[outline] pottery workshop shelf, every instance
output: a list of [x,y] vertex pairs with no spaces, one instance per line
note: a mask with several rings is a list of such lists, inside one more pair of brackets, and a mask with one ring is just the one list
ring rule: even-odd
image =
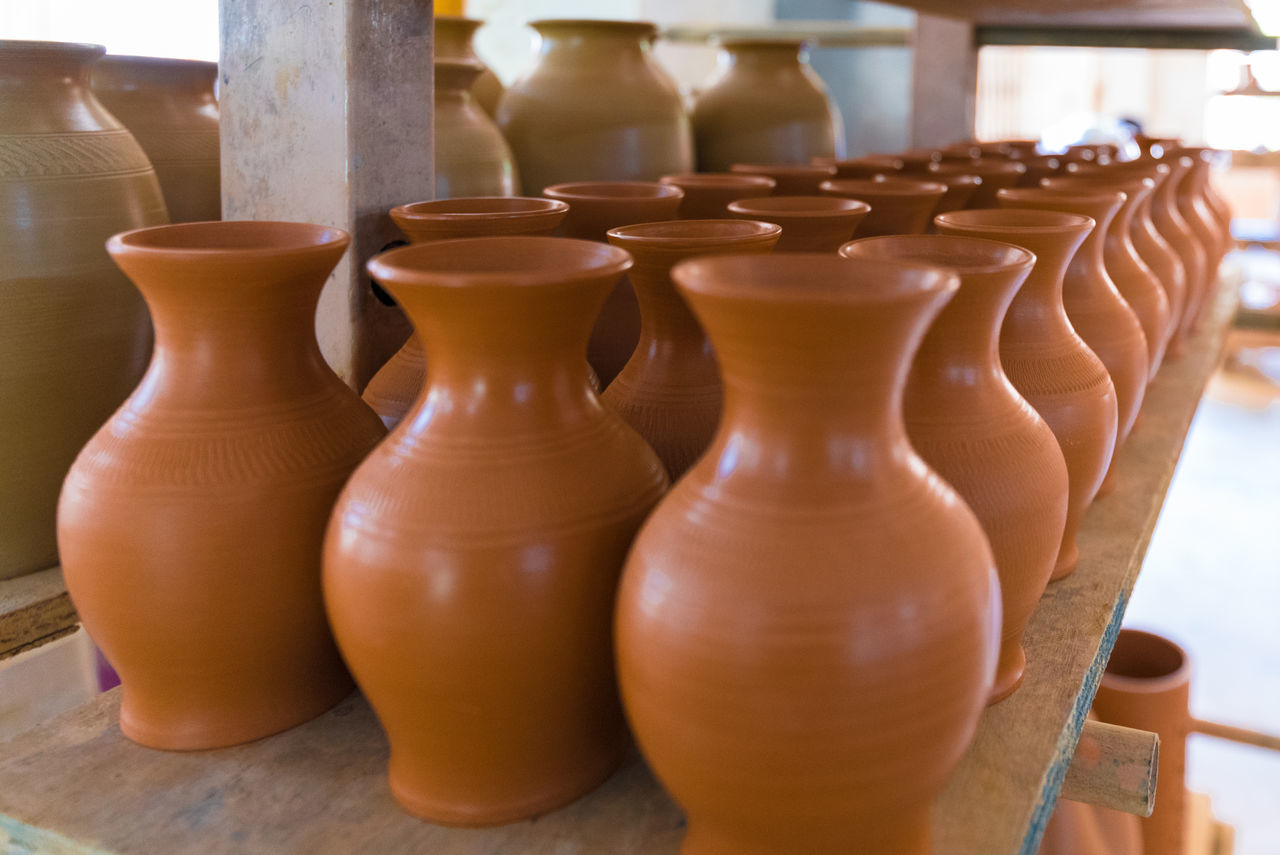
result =
[[[435,855],[577,854],[660,855],[678,852],[684,818],[636,756],[590,796],[534,821],[485,830],[451,829],[418,822],[393,803],[385,777],[386,741],[365,701],[355,694],[309,724],[251,744],[212,752],[166,753],[138,747],[120,734],[118,690],[6,744],[0,764],[0,839],[11,851],[72,853],[373,852],[429,851]],[[1080,564],[1074,575],[1050,587],[1026,631],[1028,665],[1024,685],[1011,698],[985,711],[974,743],[934,809],[934,849],[937,855],[1033,855],[1063,783],[1204,385],[1219,361],[1223,340],[1235,309],[1237,280],[1227,275],[1203,324],[1180,359],[1166,365],[1150,388],[1143,413],[1118,462],[1116,491],[1089,509],[1079,534]],[[48,571],[41,594],[28,593],[24,614],[39,616],[37,603],[57,602],[60,592],[55,571]]]

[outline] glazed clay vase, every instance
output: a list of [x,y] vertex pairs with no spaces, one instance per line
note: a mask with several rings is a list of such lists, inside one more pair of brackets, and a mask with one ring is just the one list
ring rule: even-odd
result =
[[1015,187],[1021,180],[1028,168],[1024,163],[1014,160],[984,158],[980,160],[963,163],[940,163],[930,165],[926,171],[919,174],[923,180],[944,180],[947,175],[973,175],[982,179],[982,183],[968,201],[967,207],[971,209],[995,207],[998,192],[1002,189]]
[[1138,317],[1116,287],[1104,262],[1104,239],[1113,218],[1125,200],[1124,193],[1095,193],[1091,195],[1069,195],[1072,191],[1060,191],[1043,188],[1027,188],[1000,191],[999,204],[1005,208],[1050,210],[1089,216],[1096,224],[1072,259],[1064,276],[1063,302],[1072,326],[1104,364],[1115,387],[1118,410],[1117,433],[1111,467],[1099,495],[1108,494],[1114,487],[1114,463],[1137,418],[1151,373],[1146,337]]
[[1010,381],[1052,429],[1065,458],[1068,474],[1068,507],[1062,542],[1051,579],[1070,575],[1079,560],[1075,538],[1084,512],[1098,491],[1114,451],[1118,412],[1114,387],[1104,365],[1072,327],[1063,305],[1063,278],[1070,261],[1095,224],[1089,217],[1050,211],[985,209],[940,214],[935,221],[941,233],[1006,241],[1028,249],[1036,255],[1035,266],[1009,306],[1000,334],[1000,361]]
[[891,176],[903,169],[903,162],[892,156],[873,156],[842,160],[834,158],[814,158],[813,163],[817,165],[830,165],[835,167],[835,179],[872,179],[880,175]]
[[627,21],[543,20],[530,23],[542,40],[534,67],[508,89],[499,104],[497,121],[514,153],[523,186],[531,190],[569,181],[635,180],[654,181],[663,175],[694,170],[692,132],[676,87],[651,56],[651,42],[657,32],[653,24]]
[[882,180],[833,180],[822,183],[820,190],[824,194],[863,201],[870,206],[870,212],[859,225],[856,232],[857,237],[889,235],[920,234],[926,231],[938,206],[947,192],[946,184],[897,178],[887,178]]
[[1185,762],[1186,740],[1192,725],[1189,709],[1191,666],[1185,651],[1168,639],[1142,631],[1121,629],[1094,701],[1094,709],[1101,721],[1154,732],[1160,736],[1160,752],[1156,785],[1157,799],[1151,816],[1141,821],[1145,855],[1164,855],[1183,852],[1185,833]]
[[95,96],[133,134],[151,162],[161,186],[171,223],[221,219],[219,117],[215,94],[217,63],[152,57],[106,56],[93,67],[92,89]]
[[511,196],[519,192],[519,181],[510,149],[492,119],[475,103],[470,88],[484,69],[480,64],[459,60],[437,60],[434,64],[434,164],[434,195],[437,200],[462,197]]
[[783,164],[761,163],[735,163],[730,166],[730,172],[765,176],[775,180],[774,194],[780,196],[817,195],[820,183],[835,176],[836,167],[831,164]]
[[776,196],[767,198],[743,199],[730,203],[728,208],[731,215],[741,219],[765,221],[781,226],[782,232],[775,249],[784,252],[835,252],[852,237],[859,224],[870,212],[870,206],[858,200],[821,196]]
[[414,816],[449,825],[493,825],[529,818],[571,802],[606,778],[624,758],[629,744],[615,685],[610,622],[619,573],[635,533],[668,484],[661,463],[638,435],[601,404],[589,385],[584,353],[592,319],[615,281],[632,262],[624,251],[604,244],[560,238],[490,237],[402,247],[373,258],[368,269],[395,296],[423,337],[431,367],[427,389],[412,412],[354,473],[335,506],[325,547],[324,588],[330,619],[343,654],[391,741],[390,786],[397,801]]
[[1119,192],[1125,193],[1125,200],[1107,230],[1104,241],[1104,264],[1108,274],[1142,325],[1148,348],[1148,381],[1154,377],[1162,363],[1171,328],[1172,315],[1168,298],[1155,273],[1142,259],[1133,242],[1131,234],[1135,214],[1148,200],[1154,188],[1154,180],[1135,176],[1131,177],[1091,178],[1083,176],[1064,176],[1045,179],[1044,188],[1066,193]]
[[[607,242],[607,231],[618,226],[676,219],[684,194],[678,185],[653,182],[576,182],[547,187],[543,191],[544,196],[568,203],[570,209],[558,233],[571,238]],[[639,340],[641,323],[640,311],[634,290],[626,276],[619,278],[596,319],[588,345],[588,361],[598,378],[601,389],[605,389],[630,358]]]
[[635,262],[630,275],[640,306],[642,320],[639,344],[625,366],[601,397],[604,403],[637,431],[658,454],[673,483],[698,459],[710,443],[720,418],[722,390],[715,356],[705,334],[670,280],[670,268],[687,257],[728,253],[741,254],[770,252],[777,242],[782,229],[770,222],[723,220],[682,220],[626,226],[608,231],[610,243],[630,252]]
[[67,477],[58,508],[58,536],[67,588],[87,630],[119,673],[123,687],[120,723],[125,736],[150,747],[179,750],[209,749],[258,739],[309,720],[344,698],[353,688],[326,624],[320,585],[321,547],[330,511],[346,478],[386,432],[377,417],[326,365],[316,341],[314,319],[321,288],[350,241],[342,230],[301,223],[226,221],[157,227],[122,233],[108,241],[108,251],[146,297],[156,324],[155,356],[140,386],[81,452]]
[[437,15],[434,19],[434,58],[436,62],[443,60],[461,60],[481,64],[482,71],[469,90],[476,104],[491,118],[496,116],[498,103],[505,90],[498,78],[480,59],[474,50],[473,39],[475,32],[483,25],[483,21],[454,15]]
[[644,757],[688,819],[682,855],[848,855],[928,855],[930,805],[967,747],[991,687],[999,639],[999,593],[987,540],[972,513],[910,448],[899,405],[911,357],[928,323],[957,285],[955,275],[937,268],[842,259],[832,255],[776,254],[695,259],[677,265],[671,274],[715,346],[725,386],[725,414],[711,448],[666,497],[643,527],[624,571],[615,621],[620,685],[630,722]]
[[812,157],[835,157],[844,155],[843,123],[822,82],[809,64],[807,43],[802,38],[726,39],[720,43],[719,74],[698,94],[691,112],[697,163],[699,171],[721,171],[736,163],[808,163]]
[[0,490],[0,580],[56,565],[55,511],[60,484],[79,450],[126,397],[145,371],[152,336],[144,302],[107,256],[102,243],[115,232],[168,221],[157,177],[135,139],[89,93],[89,68],[103,53],[101,46],[0,40],[0,260]]
[[1021,635],[1048,583],[1061,545],[1067,511],[1068,475],[1063,456],[1052,430],[1012,385],[999,362],[999,333],[1008,306],[1031,270],[1035,257],[1027,250],[1006,243],[945,235],[911,235],[860,239],[843,246],[840,254],[847,258],[923,263],[954,270],[960,277],[960,288],[930,327],[911,366],[904,396],[905,423],[912,447],[963,498],[985,529],[994,555],[1001,588],[1003,627],[999,664],[991,701],[1003,700],[1021,684],[1026,661]]
[[679,187],[685,193],[677,214],[682,219],[718,219],[728,216],[727,204],[738,199],[753,198],[772,195],[776,184],[773,179],[763,176],[727,173],[693,173],[663,176],[659,182]]
[[[568,213],[568,204],[550,199],[515,197],[479,197],[422,202],[399,206],[390,211],[391,220],[415,243],[467,237],[524,235],[549,236]],[[392,428],[405,416],[424,387],[426,364],[422,343],[415,332],[381,369],[373,376],[363,392],[362,398],[380,416],[387,427]]]

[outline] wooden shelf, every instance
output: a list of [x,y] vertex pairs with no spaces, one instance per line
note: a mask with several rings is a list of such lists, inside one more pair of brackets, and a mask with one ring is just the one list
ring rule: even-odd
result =
[[[416,821],[395,808],[385,778],[387,745],[367,704],[355,695],[309,724],[249,745],[213,752],[167,753],[140,748],[124,739],[117,726],[118,695],[114,692],[6,744],[0,771],[0,838],[20,852],[108,853],[337,852],[429,852],[433,855],[559,855],[563,853],[626,855],[676,855],[684,820],[637,756],[596,792],[569,807],[533,821],[489,830],[448,829]],[[935,855],[1033,855],[1056,799],[1117,632],[1201,392],[1220,358],[1223,339],[1234,310],[1238,279],[1226,278],[1201,329],[1178,361],[1166,365],[1150,388],[1140,421],[1119,459],[1117,490],[1090,509],[1080,534],[1081,565],[1073,576],[1050,587],[1027,632],[1028,668],[1025,684],[1014,696],[984,713],[976,740],[934,810]]]
[[55,567],[45,570],[0,582],[0,660],[72,633],[78,625],[79,619],[67,593],[60,568]]

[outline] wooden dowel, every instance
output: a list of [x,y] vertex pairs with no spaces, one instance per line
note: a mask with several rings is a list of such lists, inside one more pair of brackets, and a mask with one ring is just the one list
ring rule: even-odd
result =
[[1241,743],[1276,751],[1280,751],[1280,736],[1224,724],[1197,719],[1192,719],[1192,730],[1199,733]]
[[1068,768],[1061,791],[1061,797],[1091,805],[1113,809],[1143,817],[1149,817],[1154,807],[1159,739],[1155,733],[1088,720],[1084,725],[1075,753]]

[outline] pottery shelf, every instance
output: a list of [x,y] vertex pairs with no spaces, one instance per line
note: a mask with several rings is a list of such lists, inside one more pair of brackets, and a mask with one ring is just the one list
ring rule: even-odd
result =
[[[531,822],[484,830],[451,829],[416,821],[395,807],[385,779],[387,744],[368,705],[357,693],[311,723],[251,744],[213,752],[169,753],[145,749],[125,740],[118,727],[119,694],[117,690],[7,743],[0,759],[0,841],[20,852],[106,853],[341,852],[430,852],[434,855],[677,854],[684,820],[636,754],[602,787],[572,805]],[[1212,307],[1181,358],[1164,366],[1149,391],[1141,419],[1118,460],[1116,491],[1090,508],[1079,536],[1080,566],[1071,577],[1051,585],[1026,631],[1028,666],[1024,683],[1015,696],[985,711],[974,742],[933,811],[935,855],[1033,855],[1076,753],[1088,710],[1114,641],[1202,390],[1218,363],[1237,300],[1239,274],[1223,276]],[[1089,772],[1085,748],[1074,764],[1066,793],[1094,789],[1094,801],[1116,800],[1139,814],[1144,806],[1141,784],[1110,784]],[[1139,734],[1100,734],[1092,724],[1084,744],[1128,744],[1128,763],[1141,771],[1151,749]],[[27,614],[60,590],[55,571],[45,571],[43,595],[28,595]],[[31,585],[30,578],[0,586]]]
[[70,633],[78,626],[79,620],[65,587],[60,568],[55,567],[0,582],[0,660],[4,659],[54,640]]

